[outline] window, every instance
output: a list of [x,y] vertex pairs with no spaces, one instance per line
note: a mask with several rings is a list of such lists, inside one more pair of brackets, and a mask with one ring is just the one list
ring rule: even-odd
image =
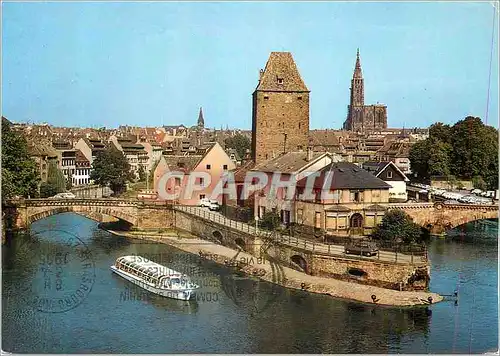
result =
[[207,164],[206,167],[207,170],[210,170],[211,169],[211,165],[209,164]]
[[199,197],[200,200],[205,198],[207,196],[204,194],[200,194]]
[[202,177],[198,178],[200,179],[199,182],[200,182],[200,186],[203,187],[204,187],[204,178]]
[[277,79],[278,83],[279,84],[283,84],[283,78],[279,78]]
[[301,129],[301,123],[299,121],[298,128]]
[[224,166],[223,164],[223,170],[227,170],[228,168],[229,167],[225,164]]
[[264,96],[264,100],[269,100],[269,96]]
[[350,194],[351,202],[360,202],[361,200],[361,196],[360,191],[351,191]]
[[181,179],[179,177],[175,177],[175,186],[180,186],[181,182]]
[[391,179],[392,177],[392,171],[388,171],[387,174],[387,178]]
[[298,98],[298,100],[302,100],[302,96],[298,96],[297,100]]

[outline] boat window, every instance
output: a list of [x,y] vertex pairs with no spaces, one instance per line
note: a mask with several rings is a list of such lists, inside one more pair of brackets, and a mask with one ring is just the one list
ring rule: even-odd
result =
[[172,284],[179,284],[180,282],[179,278],[172,278],[171,280]]

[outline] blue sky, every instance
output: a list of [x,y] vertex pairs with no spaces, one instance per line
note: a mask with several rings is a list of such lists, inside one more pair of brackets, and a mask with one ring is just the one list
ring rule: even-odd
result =
[[[206,126],[251,128],[251,95],[257,84],[259,69],[263,68],[271,51],[291,51],[306,84],[311,91],[310,127],[339,129],[345,119],[349,97],[349,88],[355,61],[356,47],[360,48],[365,87],[365,104],[385,103],[388,107],[389,127],[425,127],[437,121],[453,123],[469,115],[485,117],[487,96],[493,11],[491,3],[416,3],[324,2],[310,3],[276,2],[188,3],[174,2],[130,3],[78,2],[56,3],[8,3],[2,2],[2,114],[13,121],[44,122],[64,126],[116,127],[120,125],[155,126],[177,124],[194,125],[196,121],[199,107],[203,106]],[[495,28],[488,123],[498,127],[498,39],[498,32]]]

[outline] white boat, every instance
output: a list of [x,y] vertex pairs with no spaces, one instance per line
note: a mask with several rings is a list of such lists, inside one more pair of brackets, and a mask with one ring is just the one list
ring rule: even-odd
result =
[[194,296],[196,290],[200,287],[191,281],[187,275],[178,272],[140,256],[135,256],[124,256],[120,257],[116,260],[114,265],[110,266],[112,271],[129,281],[148,291],[165,297],[182,300],[188,300]]

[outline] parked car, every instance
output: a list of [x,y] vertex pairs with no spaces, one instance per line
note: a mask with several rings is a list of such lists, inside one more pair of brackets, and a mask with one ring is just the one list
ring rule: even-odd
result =
[[200,198],[199,206],[202,207],[209,207],[210,203],[210,200],[207,198],[202,198],[201,200]]
[[362,256],[376,256],[378,252],[378,248],[376,244],[374,242],[366,241],[355,241],[345,245],[345,253],[348,254],[354,254]]
[[59,193],[55,195],[52,197],[50,198],[57,199],[73,199],[77,197],[72,193],[70,192],[65,192],[63,193]]
[[137,199],[144,200],[156,200],[157,198],[157,194],[154,190],[150,190],[142,189],[138,191]]
[[214,211],[218,211],[220,207],[217,201],[210,201],[209,207],[208,205],[209,210]]

